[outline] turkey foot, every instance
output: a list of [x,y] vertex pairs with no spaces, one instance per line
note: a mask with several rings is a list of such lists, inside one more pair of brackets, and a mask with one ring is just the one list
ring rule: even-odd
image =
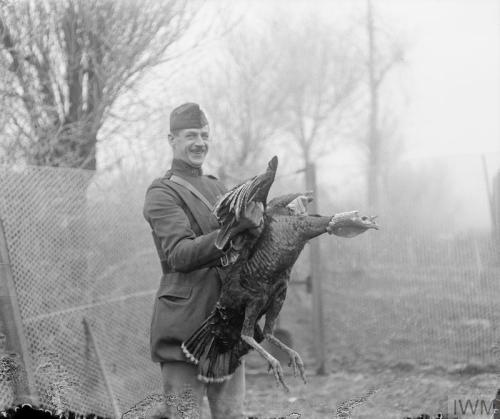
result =
[[299,355],[296,351],[290,348],[278,339],[272,334],[267,334],[266,339],[273,344],[287,353],[290,357],[290,361],[288,365],[293,367],[293,372],[296,378],[298,371],[302,379],[306,384],[305,371],[304,365]]
[[268,368],[268,372],[272,370],[273,370],[274,375],[276,382],[278,386],[281,384],[287,394],[291,391],[284,381],[284,376],[283,371],[281,365],[278,360],[273,357],[270,355],[271,360],[268,360],[269,363]]
[[253,337],[245,335],[241,335],[241,339],[247,343],[252,347],[267,361],[269,365],[269,369],[272,369],[277,383],[277,385],[282,385],[285,391],[285,392],[289,393],[290,391],[284,380],[283,371],[279,361],[270,354],[258,343],[257,343]]

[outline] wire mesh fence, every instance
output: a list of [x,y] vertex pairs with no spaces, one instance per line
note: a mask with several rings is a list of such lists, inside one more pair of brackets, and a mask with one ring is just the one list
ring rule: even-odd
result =
[[[154,391],[159,391],[158,367],[149,360],[149,322],[160,270],[146,225],[141,216],[142,198],[130,195],[125,185],[115,185],[105,191],[93,173],[85,171],[28,167],[18,171],[3,166],[0,170],[0,216],[3,220],[17,295],[20,305],[24,331],[27,338],[38,390],[43,402],[53,405],[54,390],[50,395],[46,390],[54,379],[55,369],[63,369],[66,382],[58,391],[62,399],[72,410],[106,416],[114,414],[113,399],[122,410]],[[42,368],[49,354],[56,354],[58,362],[50,368]],[[105,386],[104,374],[110,383],[109,389]],[[89,335],[91,331],[95,337],[94,343]],[[98,352],[103,359],[97,360]]]
[[[155,292],[159,282],[160,268],[149,231],[141,212],[147,182],[125,183],[118,177],[108,178],[89,172],[66,169],[0,167],[0,217],[4,224],[17,296],[20,303],[23,331],[27,338],[38,391],[47,404],[66,407],[79,412],[110,416],[123,412],[152,393],[161,393],[159,368],[149,359],[149,326]],[[421,221],[388,206],[382,210],[382,231],[366,233],[354,239],[321,237],[323,291],[328,361],[331,368],[375,368],[393,365],[429,365],[447,368],[470,365],[486,368],[495,363],[498,350],[500,310],[497,303],[500,288],[499,247],[488,231],[445,235],[421,227]],[[304,286],[291,286],[281,318],[281,326],[291,331],[295,345],[310,364],[315,353],[311,326],[311,299]],[[296,265],[292,280],[304,280],[308,274],[307,250]],[[297,188],[298,181],[284,178],[275,188],[274,195],[292,184]],[[335,202],[333,211],[353,209],[348,198]],[[0,377],[0,389],[6,385]],[[9,403],[7,395],[0,402]],[[330,205],[324,200],[321,207]]]

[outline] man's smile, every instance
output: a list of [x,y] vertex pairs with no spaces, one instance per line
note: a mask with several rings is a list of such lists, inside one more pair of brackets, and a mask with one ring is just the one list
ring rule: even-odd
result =
[[207,151],[206,147],[201,149],[190,149],[189,151],[194,154],[198,154],[201,155],[206,153]]

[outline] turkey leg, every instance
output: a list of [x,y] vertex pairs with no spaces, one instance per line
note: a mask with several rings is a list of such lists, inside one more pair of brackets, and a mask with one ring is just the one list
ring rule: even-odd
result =
[[286,345],[272,334],[268,333],[264,335],[268,341],[284,351],[289,355],[290,359],[289,366],[292,366],[294,375],[296,378],[298,371],[302,379],[306,384],[305,370],[303,362],[297,352]]
[[260,310],[253,304],[246,306],[245,313],[245,318],[241,334],[241,339],[257,351],[269,364],[270,369],[272,369],[277,383],[279,385],[281,384],[286,392],[290,392],[289,388],[284,381],[283,371],[280,362],[266,351],[253,337],[258,314]]
[[282,273],[282,278],[285,279],[280,290],[276,292],[276,298],[274,299],[272,304],[266,313],[266,319],[263,331],[265,338],[271,343],[286,352],[290,358],[289,366],[293,366],[293,372],[295,377],[297,376],[297,372],[299,372],[302,379],[306,384],[304,364],[298,353],[286,345],[274,336],[273,333],[276,321],[281,310],[286,297],[288,278],[289,278],[290,270],[288,270]]

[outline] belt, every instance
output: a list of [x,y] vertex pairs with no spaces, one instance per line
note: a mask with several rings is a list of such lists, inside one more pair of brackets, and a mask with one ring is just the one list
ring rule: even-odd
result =
[[[224,267],[232,263],[231,257],[227,258],[229,257],[225,254],[221,257],[213,260],[199,268],[214,267],[220,267],[220,266]],[[163,275],[164,274],[166,274],[175,272],[168,264],[167,260],[161,260],[160,262]]]

